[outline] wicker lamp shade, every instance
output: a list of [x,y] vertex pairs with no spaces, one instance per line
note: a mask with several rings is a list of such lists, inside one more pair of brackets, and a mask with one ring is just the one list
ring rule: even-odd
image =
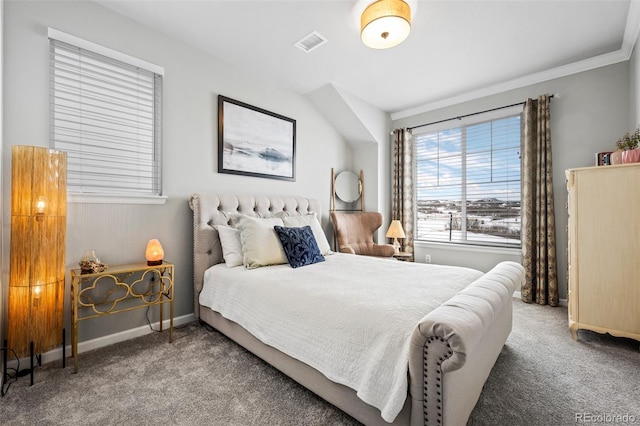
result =
[[25,146],[12,146],[11,233],[7,339],[9,345],[19,357],[28,355],[33,341],[35,353],[42,353],[62,344],[63,312],[65,289],[66,195],[66,153],[41,147]]

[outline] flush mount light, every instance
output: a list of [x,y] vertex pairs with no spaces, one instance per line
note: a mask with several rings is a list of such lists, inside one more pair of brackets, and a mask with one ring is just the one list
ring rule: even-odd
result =
[[411,25],[411,8],[404,0],[378,0],[368,6],[363,12],[361,16],[361,38],[363,43],[367,46],[376,49],[385,49],[395,46],[405,40],[409,34]]

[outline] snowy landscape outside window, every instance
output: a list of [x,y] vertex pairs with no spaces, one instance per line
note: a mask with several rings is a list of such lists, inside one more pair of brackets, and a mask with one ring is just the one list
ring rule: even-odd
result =
[[416,240],[507,247],[520,247],[521,166],[520,159],[521,127],[521,113],[510,110],[510,115],[494,118],[467,124],[450,121],[438,128],[428,127],[420,131],[414,131],[416,211]]

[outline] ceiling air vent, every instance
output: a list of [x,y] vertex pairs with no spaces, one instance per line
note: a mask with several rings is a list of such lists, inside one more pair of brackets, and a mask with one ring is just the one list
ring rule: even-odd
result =
[[297,47],[306,53],[307,53],[315,49],[325,43],[327,39],[317,32],[313,31],[295,44],[296,48]]

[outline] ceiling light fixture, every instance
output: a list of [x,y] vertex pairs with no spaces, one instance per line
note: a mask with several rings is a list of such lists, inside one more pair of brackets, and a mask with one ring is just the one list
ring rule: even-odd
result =
[[368,6],[363,12],[361,16],[361,40],[367,46],[376,49],[384,49],[393,47],[405,40],[409,34],[411,26],[411,8],[404,0],[378,0]]

